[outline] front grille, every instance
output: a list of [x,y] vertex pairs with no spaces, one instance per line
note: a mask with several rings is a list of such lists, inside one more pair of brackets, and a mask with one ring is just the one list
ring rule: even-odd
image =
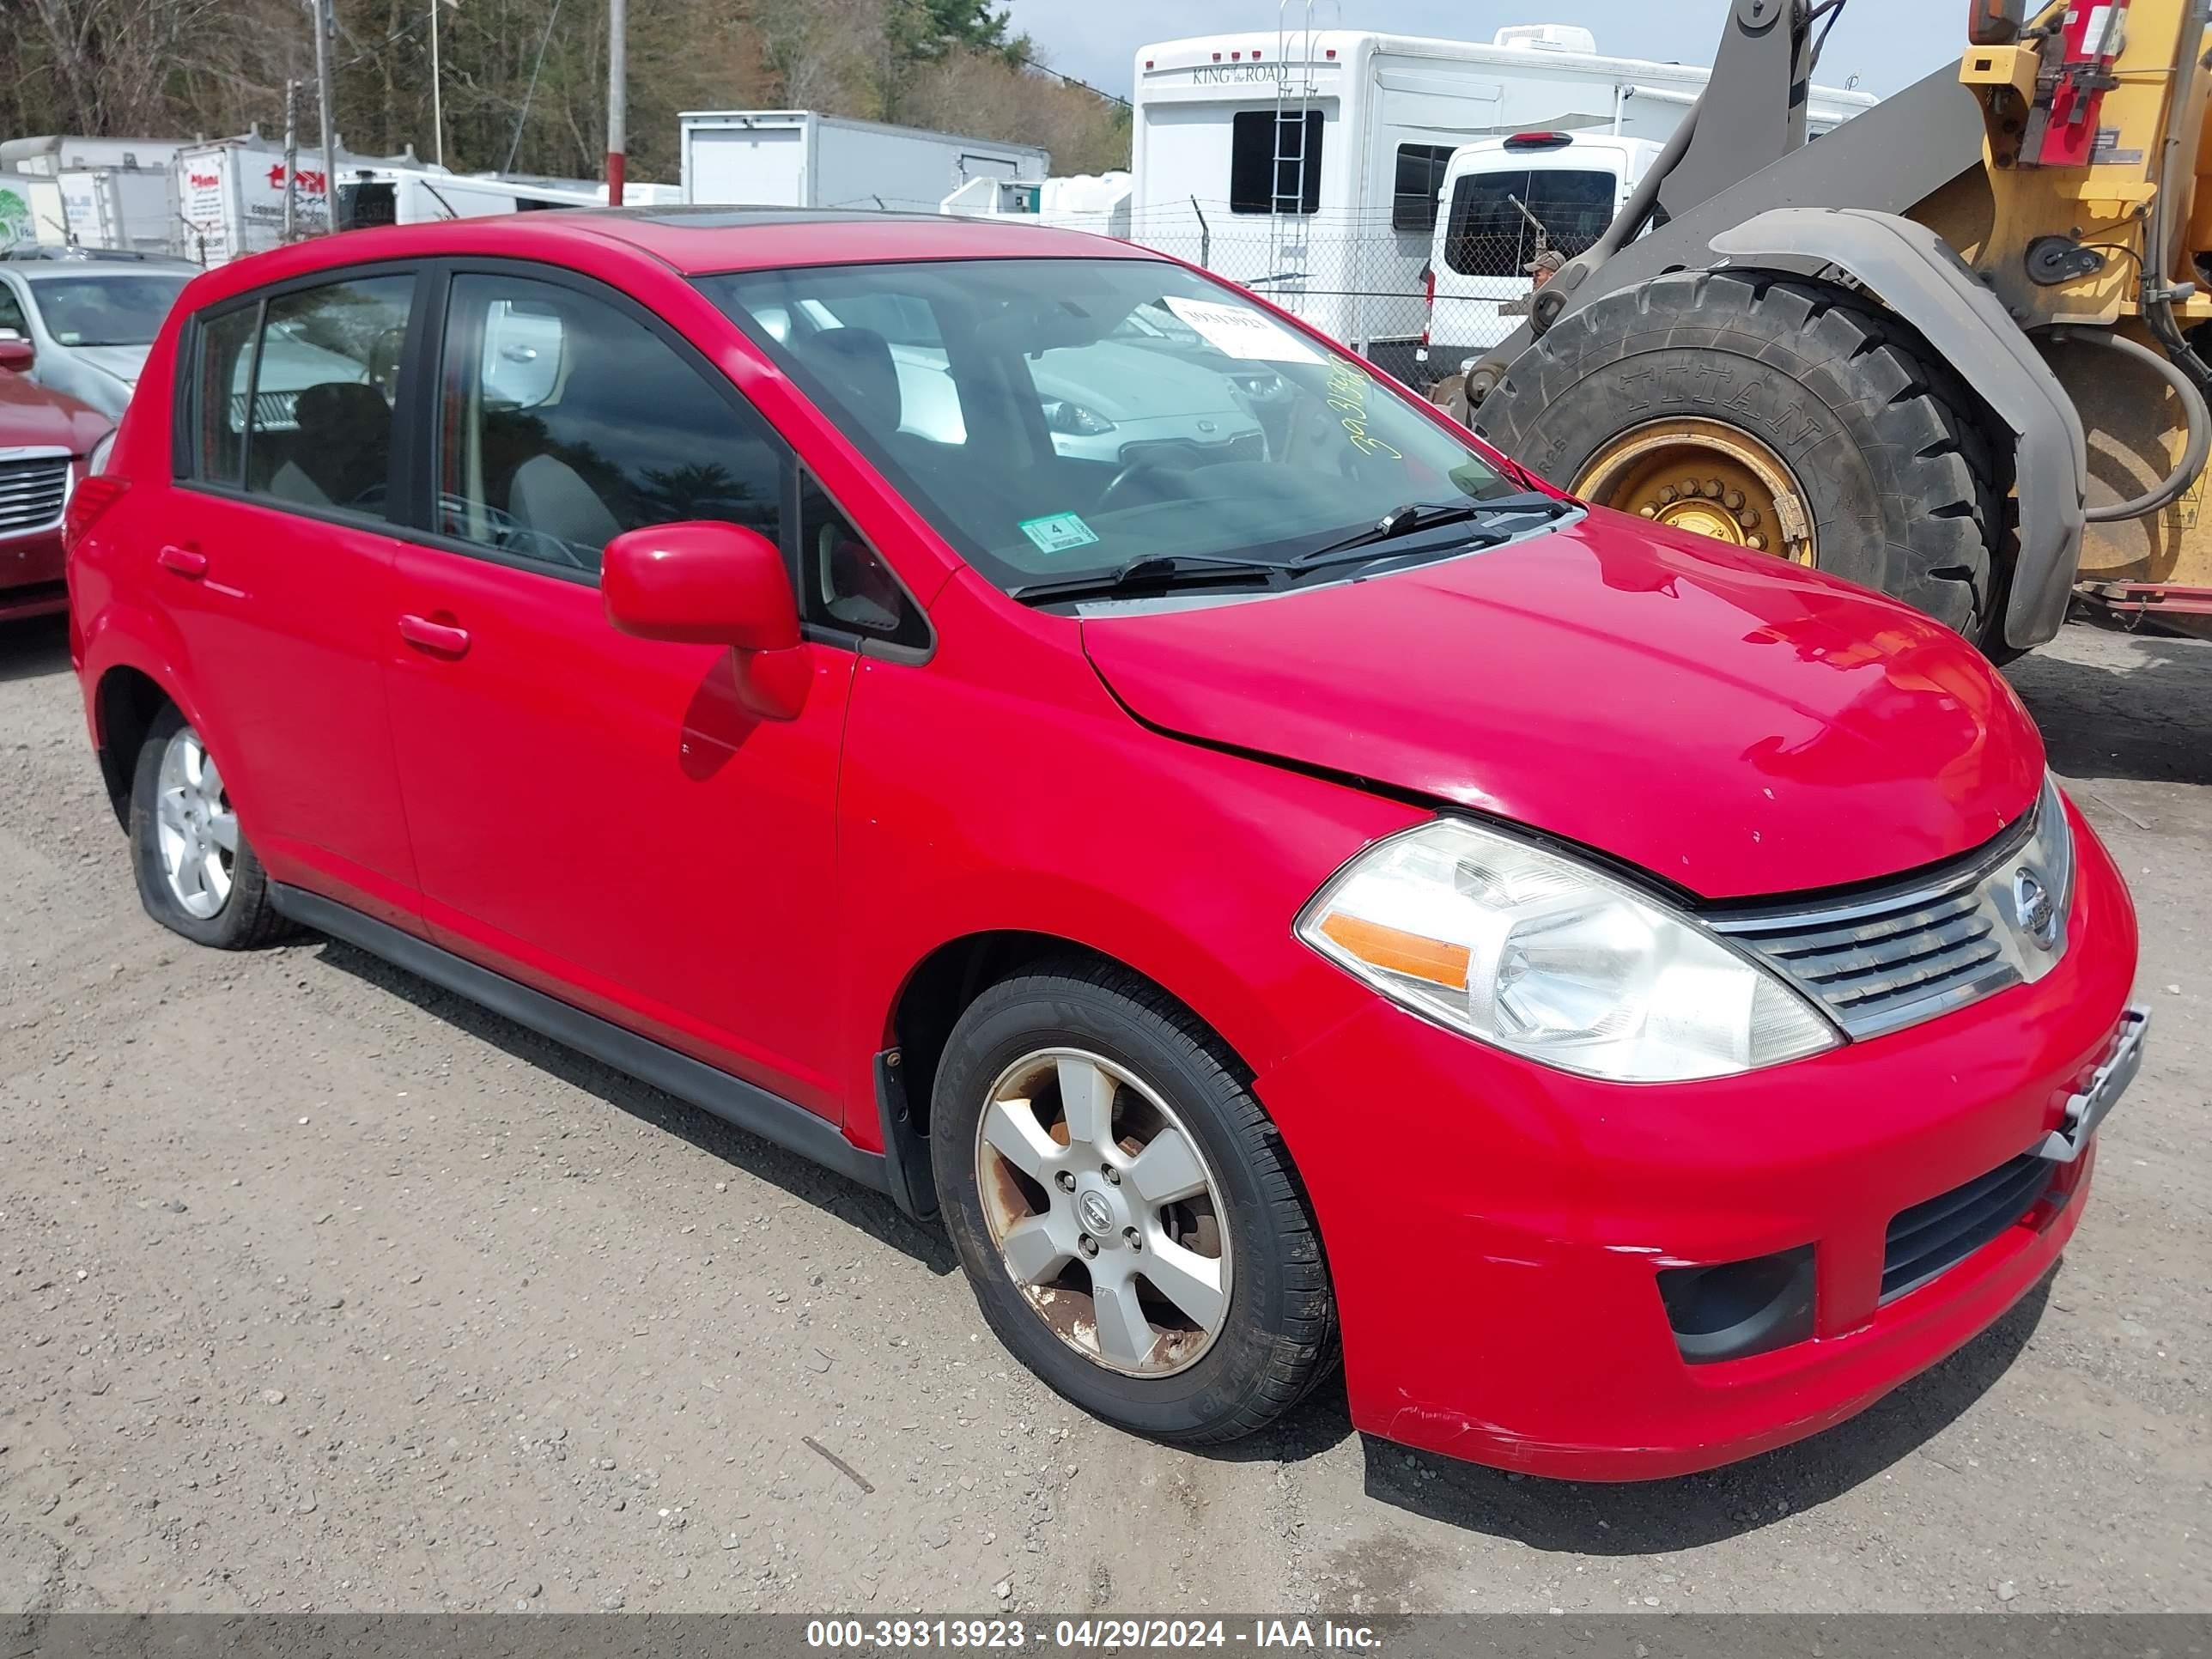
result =
[[[1709,914],[1707,924],[1755,953],[1830,1014],[1847,1034],[1857,1039],[1876,1036],[1952,1011],[2011,985],[2039,978],[2058,962],[2065,947],[2063,919],[2071,884],[2071,836],[2055,789],[2047,789],[2036,809],[1990,844],[1936,871],[1833,901],[1747,906]],[[2021,914],[2021,882],[2029,878],[2052,905],[2057,922],[2040,938]]]
[[0,459],[0,536],[52,528],[59,524],[67,495],[70,462],[66,454]]
[[1901,1212],[1888,1225],[1880,1299],[1886,1304],[1917,1288],[1963,1261],[2023,1218],[2045,1194],[2058,1166],[2028,1152],[1949,1192]]

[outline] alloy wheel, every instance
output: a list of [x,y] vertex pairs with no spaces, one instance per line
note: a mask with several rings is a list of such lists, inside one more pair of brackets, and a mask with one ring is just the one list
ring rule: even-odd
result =
[[1160,1378],[1185,1370],[1206,1353],[1225,1324],[1232,1286],[1231,1250],[1222,1187],[1194,1136],[1160,1095],[1119,1064],[1085,1050],[1054,1048],[1032,1052],[1006,1069],[992,1087],[978,1124],[975,1164],[984,1217],[1007,1273],[1042,1321],[1069,1346],[1106,1369],[1136,1377]]
[[156,827],[163,874],[173,898],[191,915],[205,921],[219,914],[230,896],[240,842],[237,820],[217,765],[192,727],[184,726],[172,735],[161,757],[155,804]]

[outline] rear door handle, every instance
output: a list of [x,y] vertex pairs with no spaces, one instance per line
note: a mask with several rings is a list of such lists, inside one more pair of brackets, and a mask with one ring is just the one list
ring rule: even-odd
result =
[[466,653],[471,637],[466,630],[457,626],[438,623],[417,615],[409,614],[400,617],[398,626],[403,638],[411,644],[434,653],[457,658]]
[[167,570],[189,579],[198,580],[204,577],[209,568],[209,557],[196,550],[173,544],[165,544],[157,550],[157,562]]

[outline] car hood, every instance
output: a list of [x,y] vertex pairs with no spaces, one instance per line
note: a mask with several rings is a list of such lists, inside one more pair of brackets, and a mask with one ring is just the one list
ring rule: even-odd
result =
[[82,456],[114,422],[76,398],[46,387],[17,373],[0,369],[0,451],[19,447],[61,447],[74,455]]
[[1784,562],[1598,512],[1505,547],[1327,587],[1235,603],[1085,617],[1084,647],[1109,688],[1136,716],[1168,732],[1345,775],[1504,817],[1601,850],[1709,899],[1786,893],[1892,876],[1981,846],[2032,806],[2043,774],[2040,738],[2008,685],[1958,636],[1896,603]]
[[73,360],[94,368],[133,387],[142,374],[150,350],[150,345],[111,345],[67,348]]

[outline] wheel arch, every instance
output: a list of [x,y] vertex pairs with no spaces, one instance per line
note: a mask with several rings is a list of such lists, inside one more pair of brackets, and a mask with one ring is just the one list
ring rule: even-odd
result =
[[95,750],[102,780],[118,825],[128,830],[131,798],[137,755],[161,708],[176,703],[175,698],[154,676],[135,665],[122,662],[108,668],[96,682],[92,701]]
[[1170,984],[1122,956],[1065,934],[1023,928],[985,928],[946,939],[915,963],[898,988],[884,1025],[885,1047],[898,1051],[900,1071],[917,1132],[927,1133],[929,1095],[946,1042],[962,1014],[987,988],[1041,962],[1066,957],[1117,968],[1141,980],[1173,1000],[1219,1041],[1242,1080],[1249,1085],[1257,1073],[1229,1036]]

